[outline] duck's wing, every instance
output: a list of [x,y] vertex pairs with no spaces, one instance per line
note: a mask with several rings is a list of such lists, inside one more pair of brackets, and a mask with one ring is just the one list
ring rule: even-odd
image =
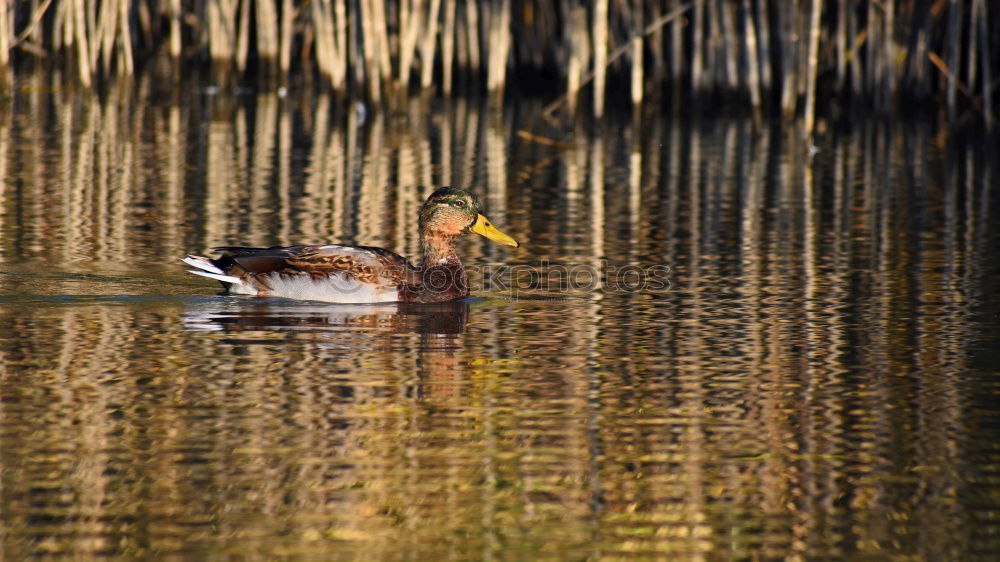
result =
[[281,276],[306,274],[316,280],[335,274],[347,274],[359,282],[383,286],[394,286],[419,283],[421,275],[405,258],[391,251],[378,247],[335,245],[277,247],[267,248],[233,247],[214,248],[223,255],[211,262],[228,275],[235,277],[253,276],[258,278],[275,274]]

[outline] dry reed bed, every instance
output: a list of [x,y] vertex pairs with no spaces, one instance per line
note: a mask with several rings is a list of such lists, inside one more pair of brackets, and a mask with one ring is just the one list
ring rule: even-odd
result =
[[[459,87],[483,88],[499,97],[514,77],[556,76],[565,83],[565,96],[549,107],[578,111],[580,92],[589,91],[594,115],[604,114],[607,94],[619,89],[638,106],[647,95],[663,91],[724,92],[738,95],[754,113],[777,112],[786,117],[802,115],[807,132],[812,128],[817,96],[861,99],[884,112],[911,98],[941,101],[952,120],[971,110],[992,126],[1000,44],[996,11],[984,0],[905,0],[824,2],[820,0],[597,0],[593,2],[529,0],[466,1],[446,0],[32,0],[0,4],[0,66],[9,80],[27,58],[57,58],[70,67],[84,86],[115,76],[128,76],[153,56],[161,53],[179,63],[211,62],[213,77],[224,84],[257,73],[270,83],[285,84],[291,76],[319,78],[336,92],[362,93],[376,103],[415,88],[451,94]],[[178,76],[184,65],[174,65]]]

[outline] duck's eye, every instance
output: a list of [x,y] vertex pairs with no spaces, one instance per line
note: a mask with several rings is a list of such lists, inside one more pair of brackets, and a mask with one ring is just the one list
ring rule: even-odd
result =
[[466,202],[463,200],[457,200],[452,203],[455,207],[462,208],[466,207]]

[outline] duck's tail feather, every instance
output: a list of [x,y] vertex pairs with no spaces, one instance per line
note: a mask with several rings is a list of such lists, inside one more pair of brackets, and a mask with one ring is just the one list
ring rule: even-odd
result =
[[243,281],[236,277],[224,275],[216,274],[200,270],[191,269],[187,272],[197,275],[217,280],[226,283],[239,284]]
[[240,278],[228,275],[223,271],[213,264],[206,258],[199,256],[190,255],[182,259],[183,262],[196,268],[187,271],[193,274],[217,280],[224,283],[239,284],[243,281]]
[[207,258],[201,256],[189,255],[182,259],[182,261],[187,264],[204,271],[216,274],[224,275],[226,273],[216,266]]

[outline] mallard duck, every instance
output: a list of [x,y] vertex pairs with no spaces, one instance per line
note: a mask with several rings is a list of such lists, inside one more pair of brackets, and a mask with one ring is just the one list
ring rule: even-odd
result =
[[407,302],[424,303],[448,301],[469,296],[467,274],[455,251],[455,238],[472,231],[503,245],[518,247],[517,241],[495,228],[483,213],[480,202],[466,190],[443,186],[431,194],[420,209],[418,223],[423,259],[418,267],[401,256],[384,248],[333,244],[324,245],[261,248],[232,246],[214,248],[222,254],[214,259],[190,254],[182,260],[195,268],[188,272],[220,281],[229,293],[342,303]]

